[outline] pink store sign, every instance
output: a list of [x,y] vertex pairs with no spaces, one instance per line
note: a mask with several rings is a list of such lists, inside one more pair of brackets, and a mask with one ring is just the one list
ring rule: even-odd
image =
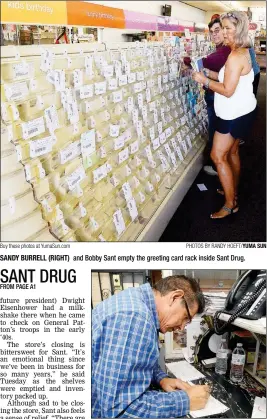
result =
[[157,19],[157,27],[158,31],[178,31],[178,20],[171,17],[165,16],[158,16]]
[[[156,31],[157,29],[157,16],[147,14],[143,13],[135,12],[124,10],[125,20],[125,27],[128,29],[137,29],[149,31]],[[141,3],[140,1],[140,5],[141,7]]]

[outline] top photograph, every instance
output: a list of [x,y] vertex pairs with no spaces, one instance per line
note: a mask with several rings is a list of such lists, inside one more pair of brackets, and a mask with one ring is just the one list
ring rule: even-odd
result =
[[1,1],[1,242],[92,242],[96,241],[127,242],[266,242],[266,1],[171,1],[167,4],[163,1]]

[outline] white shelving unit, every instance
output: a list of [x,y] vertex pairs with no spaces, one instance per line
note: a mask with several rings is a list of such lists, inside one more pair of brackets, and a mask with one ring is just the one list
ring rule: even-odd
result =
[[[258,359],[259,355],[260,344],[262,342],[257,335],[266,335],[266,317],[256,320],[250,320],[239,318],[236,319],[232,324],[251,332],[256,340],[256,345],[255,358],[253,366],[254,367],[248,366],[245,367],[245,371],[249,373],[253,378],[266,387],[266,379],[261,378],[256,375]],[[231,316],[225,313],[222,313],[219,318],[224,321],[227,321],[229,318]]]

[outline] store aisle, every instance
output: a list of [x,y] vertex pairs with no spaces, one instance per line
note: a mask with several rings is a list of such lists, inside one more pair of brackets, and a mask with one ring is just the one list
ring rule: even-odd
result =
[[[258,93],[258,111],[251,134],[240,150],[242,169],[239,203],[240,208],[238,213],[221,220],[213,220],[209,218],[210,213],[220,208],[224,201],[222,197],[216,193],[219,183],[217,176],[210,176],[201,171],[174,215],[159,241],[188,242],[200,242],[204,241],[215,242],[221,241],[240,242],[266,241],[266,73],[262,73]],[[203,192],[199,191],[197,184],[205,183],[208,190]]]

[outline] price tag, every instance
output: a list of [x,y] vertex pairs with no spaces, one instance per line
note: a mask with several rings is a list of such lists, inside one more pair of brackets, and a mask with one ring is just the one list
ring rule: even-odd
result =
[[188,153],[188,149],[187,148],[186,143],[183,139],[181,142],[181,145],[186,155]]
[[86,75],[87,75],[91,77],[92,77],[94,73],[93,72],[93,60],[92,56],[86,56],[85,59],[85,69]]
[[76,157],[78,157],[81,153],[81,142],[78,140],[73,143],[72,143],[68,146],[59,152],[60,159],[60,163],[63,164],[64,164],[69,161]]
[[128,76],[128,82],[129,84],[137,82],[136,81],[136,73],[130,73]]
[[97,231],[99,228],[99,224],[97,222],[94,217],[90,217],[90,225],[93,230],[93,231]]
[[86,176],[85,171],[83,166],[81,165],[70,175],[66,178],[68,185],[70,191],[74,189]]
[[150,129],[149,127],[149,131],[150,139],[153,141],[155,138],[155,129],[153,125]]
[[139,142],[137,139],[136,141],[130,144],[130,154],[132,154],[136,153],[139,149]]
[[126,148],[120,152],[118,154],[118,163],[120,164],[127,160],[129,157],[129,149],[128,147]]
[[110,78],[108,81],[108,89],[111,90],[116,90],[118,87],[118,83],[116,78]]
[[138,121],[138,111],[137,109],[133,109],[132,116],[133,123],[136,124]]
[[135,199],[133,198],[131,199],[127,202],[127,207],[129,211],[132,221],[134,221],[138,216],[138,212]]
[[31,64],[26,62],[27,61],[22,61],[22,62],[14,64],[13,65],[12,67],[13,71],[13,76],[14,80],[16,77],[17,79],[22,78],[28,78],[33,76],[34,67],[33,66],[31,62]]
[[135,83],[134,86],[134,91],[135,93],[139,93],[141,92],[143,87],[142,88],[142,84],[140,81],[139,83]]
[[191,140],[189,134],[188,136],[187,134],[186,139],[190,150],[192,147],[192,145]]
[[116,187],[118,186],[120,182],[119,181],[115,175],[113,175],[112,177],[111,175],[110,181],[113,186]]
[[23,123],[21,124],[22,130],[22,136],[24,140],[29,139],[37,135],[41,134],[45,132],[45,122],[43,117],[41,117],[25,123]]
[[109,78],[113,77],[114,71],[114,67],[111,63],[110,65],[106,65],[103,70],[103,74],[105,78]]
[[53,143],[53,137],[51,136],[38,140],[35,140],[30,142],[30,157],[32,158],[40,156],[51,152],[52,151]]
[[122,185],[122,189],[124,196],[124,197],[127,203],[131,198],[132,200],[132,193],[130,185],[128,182],[126,182]]
[[26,82],[25,81],[23,82],[8,84],[4,85],[5,90],[5,94],[9,102],[10,101],[14,101],[24,99],[28,96],[29,92],[29,90]]
[[60,127],[57,112],[55,105],[51,105],[49,108],[45,109],[44,114],[45,112],[45,118],[46,124],[49,130],[50,134],[53,134],[55,130],[59,128]]
[[144,192],[139,191],[138,193],[141,203],[143,203],[144,202],[146,198],[144,194],[142,193]]
[[91,85],[85,85],[80,88],[80,97],[81,99],[92,98],[94,93],[93,88],[94,87],[92,83]]
[[106,92],[107,82],[105,81],[101,82],[99,82],[94,84],[95,88],[95,94],[98,95],[105,94]]
[[122,214],[121,210],[119,208],[113,215],[113,221],[119,237],[125,230],[126,229],[124,220]]
[[85,217],[87,215],[87,211],[85,207],[84,207],[82,202],[80,202],[79,205],[80,214],[81,218]]
[[109,135],[114,138],[114,137],[118,137],[119,136],[120,126],[121,125],[116,125],[110,124],[109,129]]
[[81,87],[83,84],[83,73],[81,69],[77,69],[73,71],[73,79],[74,87],[77,88]]
[[171,157],[169,156],[173,153],[172,152],[170,148],[169,144],[165,144],[164,147],[166,152],[169,157]]
[[98,182],[106,177],[108,173],[107,168],[107,164],[105,164],[101,166],[93,171],[93,175],[94,183],[98,183]]
[[133,97],[128,97],[127,102],[127,109],[128,113],[131,113],[134,107],[134,101]]
[[144,79],[144,73],[142,70],[141,72],[137,72],[136,74],[137,78],[137,81],[143,81]]
[[120,75],[119,78],[119,85],[120,87],[126,85],[127,85],[128,81],[127,79],[127,75],[126,74],[124,75]]
[[159,137],[158,137],[152,141],[152,144],[153,150],[157,150],[160,146],[161,145],[160,142]]
[[166,140],[166,136],[165,132],[161,132],[163,133],[159,135],[159,139],[161,144],[163,144]]
[[142,93],[139,93],[138,96],[138,104],[139,108],[142,108],[143,104],[143,97]]
[[67,107],[68,119],[69,119],[71,124],[74,124],[79,122],[79,114],[78,105],[76,101],[74,100],[69,102],[68,101]]
[[121,102],[123,98],[122,90],[117,91],[112,93],[113,102],[116,103]]
[[85,156],[90,155],[96,151],[96,144],[95,133],[95,129],[93,129],[81,135],[81,152],[83,156]]
[[106,240],[102,234],[100,235],[98,236],[100,237],[98,237],[101,242],[106,242]]
[[121,136],[115,139],[114,142],[114,150],[118,150],[124,146],[125,140],[123,135],[121,135]]

